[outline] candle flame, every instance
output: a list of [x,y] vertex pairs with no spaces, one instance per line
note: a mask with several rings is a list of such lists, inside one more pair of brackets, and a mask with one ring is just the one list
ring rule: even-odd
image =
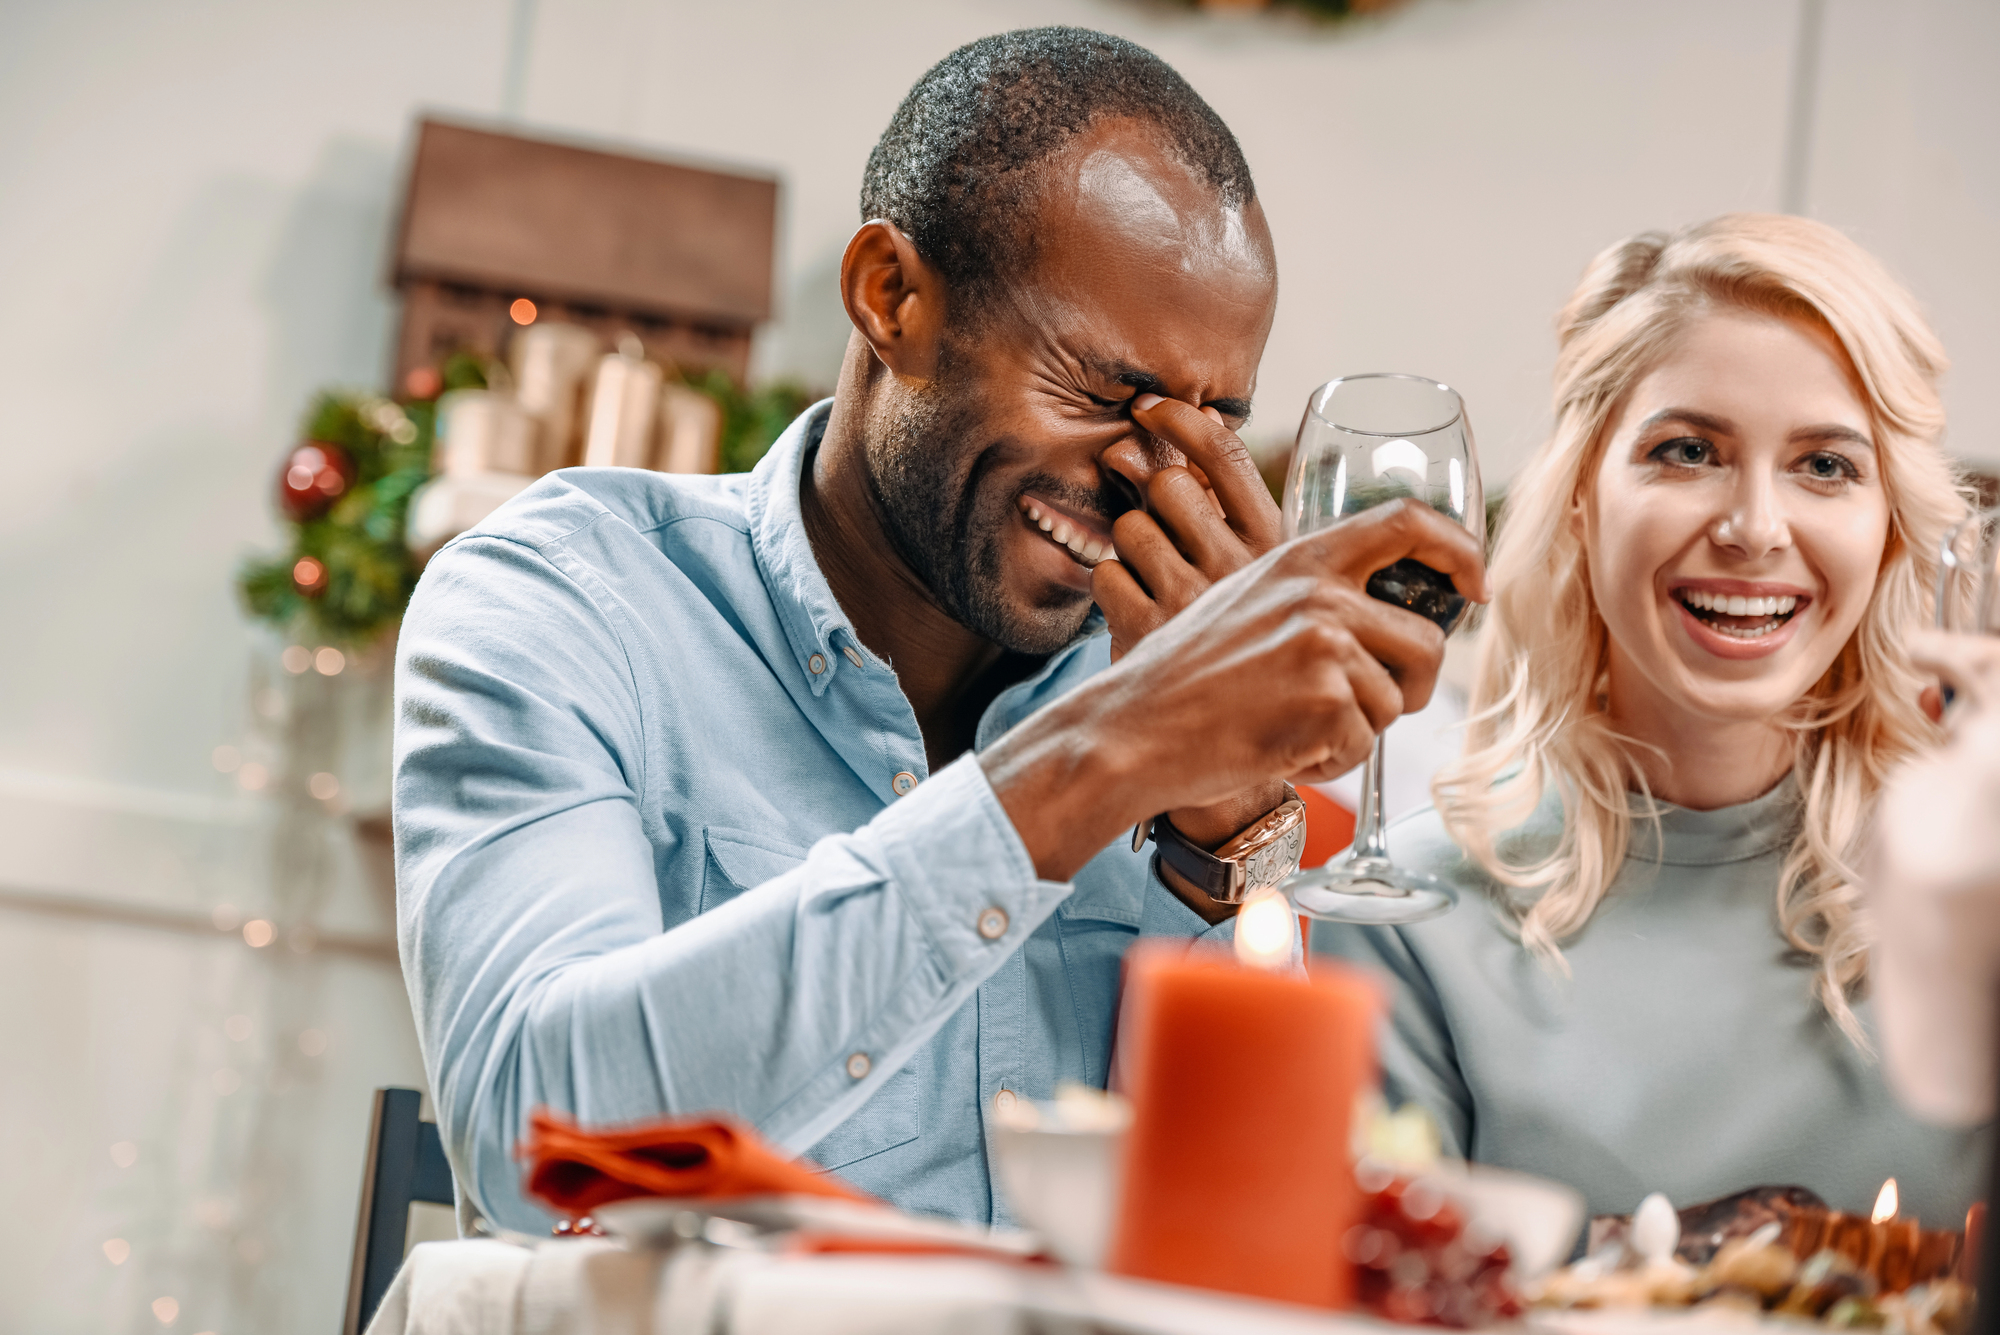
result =
[[1892,1176],[1885,1180],[1877,1197],[1871,1216],[1871,1223],[1879,1224],[1894,1219],[1899,1214],[1899,1191],[1896,1179]]
[[1234,937],[1236,953],[1242,963],[1268,969],[1284,968],[1290,963],[1293,943],[1293,922],[1287,901],[1278,893],[1268,892],[1257,896],[1245,904],[1238,914]]

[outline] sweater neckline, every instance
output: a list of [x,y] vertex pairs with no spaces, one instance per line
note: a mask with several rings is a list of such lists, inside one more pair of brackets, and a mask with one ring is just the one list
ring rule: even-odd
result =
[[[1670,865],[1705,866],[1745,861],[1762,856],[1790,842],[1796,834],[1801,806],[1795,777],[1788,772],[1769,792],[1748,802],[1706,811],[1693,810],[1634,793],[1628,795],[1634,822],[1628,856],[1638,860]],[[1652,816],[1658,817],[1657,832]]]

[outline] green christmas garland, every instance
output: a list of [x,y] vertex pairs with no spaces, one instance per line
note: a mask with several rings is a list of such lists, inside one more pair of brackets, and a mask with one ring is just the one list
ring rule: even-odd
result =
[[[432,476],[437,397],[393,401],[377,395],[329,391],[317,395],[304,424],[305,442],[288,455],[280,474],[279,502],[292,536],[285,555],[249,558],[238,571],[237,586],[247,613],[298,642],[363,650],[397,626],[416,584],[420,568],[404,537],[410,496]],[[745,390],[719,370],[686,379],[722,407],[721,462],[723,472],[748,471],[814,396],[789,381]],[[472,355],[459,354],[443,366],[438,392],[487,386],[486,364]]]

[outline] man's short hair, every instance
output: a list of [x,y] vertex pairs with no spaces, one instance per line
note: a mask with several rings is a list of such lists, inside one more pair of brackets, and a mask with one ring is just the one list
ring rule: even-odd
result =
[[1214,188],[1226,207],[1242,207],[1255,197],[1250,172],[1236,139],[1220,118],[1175,70],[1145,48],[1115,36],[1073,27],[1046,27],[999,34],[962,46],[929,70],[907,94],[867,161],[860,197],[861,218],[893,221],[942,275],[959,314],[976,314],[1009,273],[1020,273],[1034,261],[1032,216],[1040,186],[1034,169],[1101,117],[1129,118],[1152,126],[1169,149]]

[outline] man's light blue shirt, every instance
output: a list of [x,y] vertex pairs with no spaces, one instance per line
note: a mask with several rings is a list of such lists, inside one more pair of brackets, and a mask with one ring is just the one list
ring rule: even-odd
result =
[[[1060,1080],[1105,1084],[1121,957],[1139,935],[1228,938],[1232,924],[1209,929],[1119,840],[1065,884],[1044,881],[971,755],[930,774],[916,719],[891,667],[859,642],[817,564],[802,522],[798,488],[828,419],[827,402],[801,416],[750,475],[694,478],[623,469],[569,470],[546,478],[432,560],[410,606],[398,647],[395,814],[401,954],[445,1143],[461,1188],[496,1223],[541,1232],[550,1218],[523,1196],[515,1148],[531,1109],[547,1105],[595,1126],[722,1110],[752,1122],[772,1141],[903,1207],[983,1222],[1009,1220],[989,1173],[987,1120],[1000,1092],[1046,1099]],[[977,748],[1109,664],[1095,614],[1086,634],[993,701],[977,728]]]

